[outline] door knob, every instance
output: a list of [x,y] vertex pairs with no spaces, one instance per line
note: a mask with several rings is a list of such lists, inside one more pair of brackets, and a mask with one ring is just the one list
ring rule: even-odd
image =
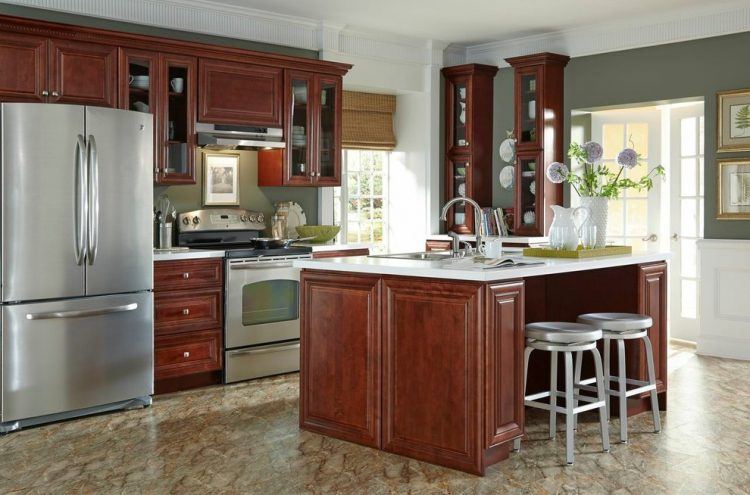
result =
[[674,240],[678,240],[680,236],[678,236],[680,235],[676,233],[672,233],[674,234],[670,237]]
[[649,236],[645,237],[642,238],[642,241],[648,242],[648,241],[652,242],[656,242],[658,240],[658,236],[655,234],[650,234]]

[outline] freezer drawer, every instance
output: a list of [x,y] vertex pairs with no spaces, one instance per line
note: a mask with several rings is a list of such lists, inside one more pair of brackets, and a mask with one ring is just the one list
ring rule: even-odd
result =
[[52,302],[2,306],[1,330],[2,336],[2,392],[0,404],[3,422],[41,416],[106,404],[153,394],[153,295],[149,292],[138,293],[84,298]]
[[299,370],[300,358],[300,346],[299,341],[292,341],[283,343],[225,351],[225,383],[229,383],[256,378],[291,372]]

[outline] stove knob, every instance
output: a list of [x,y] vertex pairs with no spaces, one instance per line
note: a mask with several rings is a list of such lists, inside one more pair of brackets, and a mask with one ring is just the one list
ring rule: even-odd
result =
[[248,216],[244,215],[242,215],[240,219],[243,222],[247,222],[248,220]]
[[190,223],[190,218],[186,216],[184,218],[183,216],[182,223],[185,225],[189,225]]
[[257,220],[257,215],[251,214],[250,216],[249,214],[248,220],[251,222],[256,222]]
[[261,222],[260,223],[264,222],[264,217],[263,213],[259,213],[257,217],[257,222]]
[[200,218],[196,216],[197,217],[193,217],[192,221],[194,225],[198,225],[200,222]]

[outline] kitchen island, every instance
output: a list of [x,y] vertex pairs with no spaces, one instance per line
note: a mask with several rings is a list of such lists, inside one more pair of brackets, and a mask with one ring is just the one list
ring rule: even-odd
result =
[[[524,323],[545,320],[574,321],[580,313],[608,311],[646,313],[655,320],[651,331],[661,408],[666,406],[667,372],[667,292],[667,255],[660,252],[577,260],[543,260],[537,265],[487,270],[447,267],[445,262],[362,257],[294,261],[301,270],[301,329],[300,426],[304,429],[467,472],[483,475],[486,467],[508,457],[511,442],[524,432],[523,375]],[[549,361],[542,353],[533,353],[529,369],[529,392],[548,387]],[[628,377],[646,378],[645,351],[636,344],[627,346]],[[648,401],[634,396],[628,403],[629,415],[649,410]],[[584,361],[584,376],[593,368],[591,363]]]

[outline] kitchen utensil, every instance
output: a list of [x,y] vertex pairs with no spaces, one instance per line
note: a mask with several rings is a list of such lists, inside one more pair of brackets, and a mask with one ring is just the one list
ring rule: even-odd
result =
[[315,243],[324,243],[333,240],[338,234],[341,227],[332,225],[306,225],[304,226],[297,226],[296,229],[297,233],[304,238],[311,238],[310,242]]
[[184,79],[182,78],[172,78],[170,81],[170,86],[172,90],[176,93],[182,93],[184,89]]
[[500,184],[504,189],[509,190],[513,188],[515,175],[515,169],[513,165],[508,165],[502,169],[499,175],[499,180]]
[[150,80],[149,76],[145,75],[140,75],[136,76],[130,75],[129,80],[129,86],[139,89],[145,90],[149,89]]
[[286,232],[286,225],[287,223],[285,215],[274,214],[272,217],[272,225],[271,229],[272,237],[277,238],[283,238]]
[[564,250],[575,250],[579,243],[579,232],[574,220],[579,213],[584,214],[579,224],[583,224],[590,214],[590,210],[585,207],[567,208],[557,205],[551,205],[554,215],[550,230],[551,233],[553,228],[560,229],[555,231],[556,241]]
[[159,249],[170,249],[172,246],[172,230],[173,226],[172,222],[166,221],[159,224]]

